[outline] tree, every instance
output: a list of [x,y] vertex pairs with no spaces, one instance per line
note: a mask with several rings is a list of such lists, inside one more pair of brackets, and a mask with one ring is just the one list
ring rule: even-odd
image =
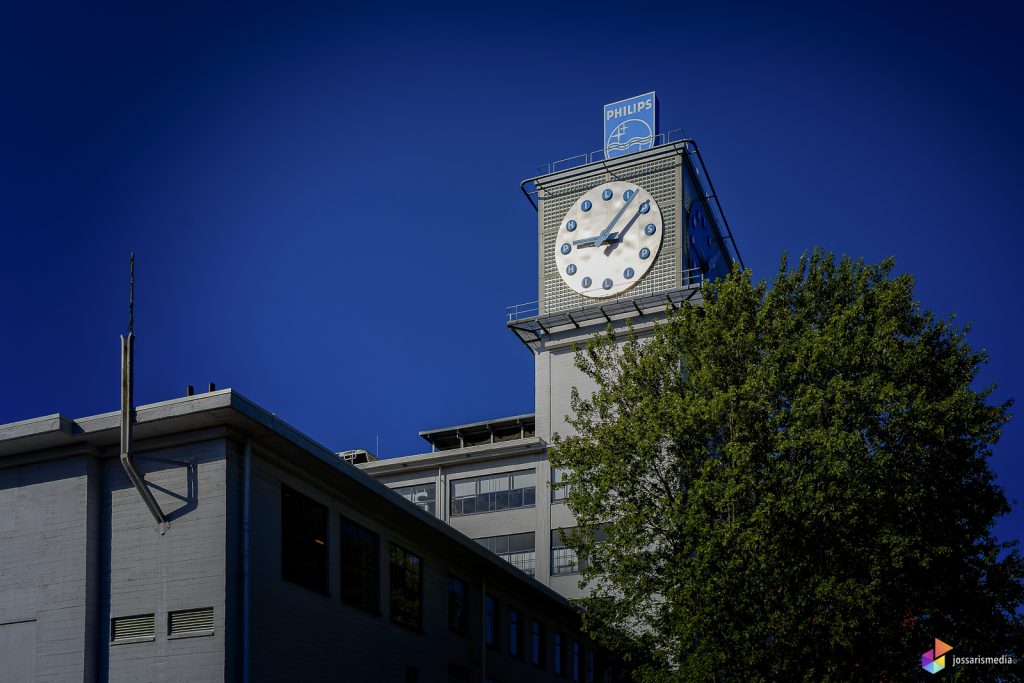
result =
[[[648,339],[630,334],[617,345],[611,330],[577,353],[577,366],[598,384],[593,396],[572,395],[574,436],[553,439],[551,464],[568,468],[567,501],[579,524],[566,543],[589,561],[581,576],[593,592],[583,603],[586,629],[612,651],[640,645],[645,661],[635,661],[637,680],[894,680],[920,674],[920,656],[937,637],[954,646],[953,655],[1024,655],[1024,563],[1011,543],[998,543],[991,532],[994,520],[1011,509],[986,460],[1009,416],[1010,403],[990,405],[993,386],[979,390],[972,386],[987,355],[968,346],[966,331],[918,307],[910,275],[892,276],[893,260],[874,266],[816,251],[790,270],[785,257],[770,289],[737,269],[726,279],[704,285],[703,304],[673,311]],[[962,667],[947,676],[1020,679],[1020,668]],[[604,528],[600,543],[586,529]]]

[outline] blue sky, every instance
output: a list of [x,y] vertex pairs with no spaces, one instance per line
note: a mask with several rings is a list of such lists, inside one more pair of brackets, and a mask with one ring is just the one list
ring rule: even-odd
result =
[[[186,384],[232,386],[333,449],[379,446],[384,457],[424,451],[418,430],[532,411],[532,357],[503,325],[504,307],[536,299],[536,216],[517,188],[540,164],[601,147],[601,105],[652,89],[659,94],[663,130],[682,128],[699,142],[746,263],[759,278],[771,277],[781,255],[821,247],[875,261],[894,254],[898,270],[915,274],[921,304],[973,326],[969,340],[992,355],[980,381],[998,383],[995,400],[1024,396],[1021,337],[1022,93],[1018,10],[1012,4],[840,3],[493,4],[397,4],[351,8],[340,3],[138,3],[105,6],[11,2],[0,5],[0,232],[0,379],[0,423],[57,412],[76,417],[117,409],[119,335],[126,327],[126,255],[137,252],[137,401],[143,403],[181,396]],[[1015,417],[991,461],[1011,497],[1024,500],[1024,425]],[[1003,538],[1024,537],[1024,510],[1017,510],[997,528]]]

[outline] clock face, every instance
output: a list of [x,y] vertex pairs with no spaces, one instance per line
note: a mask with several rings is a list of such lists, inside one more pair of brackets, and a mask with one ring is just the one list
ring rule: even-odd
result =
[[632,182],[613,181],[599,186],[583,194],[570,209],[562,220],[555,242],[555,262],[561,277],[572,290],[590,298],[605,298],[621,294],[636,285],[650,270],[658,254],[662,242],[663,226],[661,211],[650,193]]

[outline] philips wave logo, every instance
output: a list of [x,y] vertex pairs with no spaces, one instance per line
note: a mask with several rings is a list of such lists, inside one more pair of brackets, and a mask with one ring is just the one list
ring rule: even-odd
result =
[[954,649],[950,646],[937,638],[934,641],[934,648],[928,650],[921,655],[921,665],[923,669],[933,674],[937,673],[945,668],[945,654]]
[[651,128],[645,121],[638,119],[628,119],[615,127],[606,141],[605,149],[607,157],[613,157],[647,149],[653,145],[654,134]]
[[657,131],[657,100],[653,92],[604,106],[605,158],[610,159],[651,148],[654,144]]

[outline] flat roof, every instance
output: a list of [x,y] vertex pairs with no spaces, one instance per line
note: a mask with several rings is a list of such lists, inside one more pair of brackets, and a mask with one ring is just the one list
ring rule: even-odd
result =
[[418,434],[437,450],[446,450],[487,443],[493,443],[531,436],[535,433],[535,413],[528,413],[519,415],[488,420],[441,428],[422,431]]
[[[424,526],[459,546],[498,573],[540,593],[567,610],[575,611],[564,597],[511,565],[476,542],[402,497],[337,454],[231,388],[136,407],[133,431],[138,454],[148,449],[140,442],[156,438],[153,448],[161,447],[159,438],[222,427],[251,438],[255,446],[291,461],[304,460],[303,469],[320,482],[333,476],[354,486],[359,495],[380,499],[389,514],[402,522]],[[15,466],[86,453],[117,458],[120,439],[120,411],[74,419],[58,414],[0,425],[0,467]],[[206,439],[215,438],[206,432]]]

